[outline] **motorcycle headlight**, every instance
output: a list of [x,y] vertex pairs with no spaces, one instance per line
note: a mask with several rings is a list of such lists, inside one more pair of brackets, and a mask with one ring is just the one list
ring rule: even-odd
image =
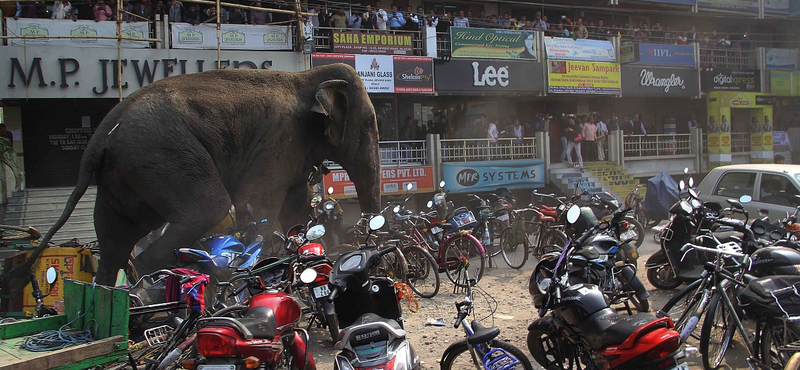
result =
[[410,350],[408,342],[404,342],[401,346],[400,345],[395,353],[393,370],[404,370],[412,368],[411,350]]
[[439,193],[434,196],[434,203],[438,206],[439,206],[443,205],[445,201],[445,197],[444,194]]
[[325,210],[330,211],[334,209],[334,205],[333,202],[326,202],[324,206]]
[[343,370],[354,370],[353,366],[350,363],[344,356],[336,356],[336,359],[335,359],[338,369]]
[[401,209],[402,208],[398,205],[397,205],[393,208],[392,212],[395,213],[399,213]]

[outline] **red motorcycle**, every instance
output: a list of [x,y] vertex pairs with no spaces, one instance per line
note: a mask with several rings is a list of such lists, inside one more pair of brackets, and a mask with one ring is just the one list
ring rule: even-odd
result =
[[227,299],[233,297],[242,303],[230,306],[216,313],[217,317],[204,318],[200,320],[195,345],[199,357],[183,362],[183,368],[201,370],[226,368],[231,370],[246,369],[273,369],[282,368],[316,370],[314,358],[308,351],[309,336],[306,330],[297,327],[302,315],[301,306],[289,292],[293,275],[293,262],[304,258],[296,254],[282,259],[269,258],[260,262],[250,271],[231,280],[221,291]]

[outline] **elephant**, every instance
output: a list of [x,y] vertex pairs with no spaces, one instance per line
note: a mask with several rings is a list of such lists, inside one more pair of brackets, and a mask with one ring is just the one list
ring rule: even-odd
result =
[[65,223],[94,177],[97,187],[94,218],[101,258],[95,281],[100,284],[113,284],[118,270],[126,267],[131,250],[137,241],[165,223],[170,223],[163,235],[134,260],[138,273],[148,273],[164,267],[174,259],[174,250],[191,244],[226,216],[232,203],[240,211],[250,204],[259,218],[265,216],[272,222],[280,212],[285,226],[308,218],[307,174],[326,159],[339,163],[348,173],[355,186],[362,212],[378,212],[380,203],[380,161],[376,115],[363,83],[354,69],[344,64],[333,64],[295,73],[258,70],[224,69],[170,77],[145,86],[129,96],[107,114],[88,143],[80,164],[78,180],[61,216],[44,237],[41,245],[13,276],[23,276],[54,235]]

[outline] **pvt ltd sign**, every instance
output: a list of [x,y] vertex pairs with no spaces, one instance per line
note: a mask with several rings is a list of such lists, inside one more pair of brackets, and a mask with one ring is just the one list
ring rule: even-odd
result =
[[[411,167],[403,167],[381,168],[381,195],[401,194],[407,192],[405,189],[408,184],[412,184],[412,190],[409,192],[430,192],[434,190],[433,183],[433,173],[432,166],[415,166]],[[332,195],[335,198],[349,198],[357,196],[355,185],[350,179],[349,176],[345,170],[335,170],[324,176],[323,183],[325,189],[333,187],[334,191]]]
[[539,188],[544,186],[544,161],[540,159],[530,159],[528,160],[519,160],[449,163],[442,163],[444,179],[446,183],[445,190],[456,193],[490,191],[503,187],[511,189]]

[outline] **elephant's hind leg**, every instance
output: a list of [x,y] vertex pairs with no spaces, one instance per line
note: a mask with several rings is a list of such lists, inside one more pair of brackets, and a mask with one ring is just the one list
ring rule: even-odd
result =
[[102,195],[98,193],[94,214],[95,227],[98,238],[101,259],[96,279],[97,284],[108,285],[113,285],[119,269],[127,269],[130,255],[133,248],[137,241],[146,235],[149,231],[131,222],[110,207]]

